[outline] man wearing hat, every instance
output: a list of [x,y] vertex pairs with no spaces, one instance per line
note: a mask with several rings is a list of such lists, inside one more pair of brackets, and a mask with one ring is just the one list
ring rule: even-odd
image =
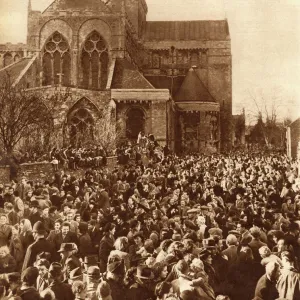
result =
[[51,259],[53,259],[54,255],[54,246],[48,241],[45,238],[46,233],[44,225],[41,221],[39,221],[34,224],[32,232],[33,232],[33,236],[35,240],[35,242],[30,245],[27,249],[24,260],[22,270],[24,270],[30,266],[34,266],[33,265],[36,260],[38,254],[42,252],[47,252],[51,254]]
[[36,200],[34,200],[30,202],[30,207],[31,213],[30,211],[29,219],[32,225],[39,221],[42,221],[42,217],[40,216],[39,207],[40,209],[39,202]]
[[155,298],[154,293],[154,292],[151,288],[151,284],[153,283],[154,275],[152,269],[145,265],[139,265],[136,272],[135,279],[135,283],[131,286],[127,292],[127,298],[133,300],[142,300],[153,299]]
[[[72,266],[72,268],[76,268],[81,266],[81,264],[79,260],[75,255],[76,251],[77,253],[77,248],[76,244],[72,243],[63,243],[58,251],[61,257],[61,263],[63,267]],[[69,273],[68,269],[67,271],[66,269],[67,274]]]
[[51,282],[49,286],[46,290],[51,290],[55,295],[55,299],[58,300],[74,300],[75,298],[70,285],[66,283],[62,282],[62,268],[61,264],[55,262],[50,265],[49,271],[50,279]]
[[124,298],[125,291],[123,283],[125,272],[124,261],[122,260],[116,260],[116,261],[109,263],[107,267],[107,272],[105,281],[108,282],[109,285],[111,289],[111,295],[113,299],[122,299],[123,296]]

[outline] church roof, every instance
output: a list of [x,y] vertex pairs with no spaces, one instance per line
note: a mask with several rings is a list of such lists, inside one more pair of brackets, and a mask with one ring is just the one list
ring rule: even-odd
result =
[[145,41],[168,41],[172,40],[176,41],[181,40],[229,40],[229,30],[227,20],[203,20],[199,21],[149,21],[146,23],[145,36]]
[[116,60],[112,81],[111,88],[114,89],[154,89],[154,88],[151,84],[135,66],[131,64],[128,60],[124,59],[116,59]]
[[10,80],[11,84],[15,83],[16,81],[19,77],[24,69],[31,63],[32,59],[32,57],[25,57],[27,58],[22,58],[18,61],[2,69],[0,69],[0,82],[4,82],[6,80]]
[[107,12],[111,12],[111,10],[104,2],[104,0],[56,0],[43,12],[49,11],[56,10],[54,11],[67,10],[83,10],[81,9],[96,11]]
[[203,102],[216,102],[216,101],[205,86],[198,75],[196,70],[194,68],[190,68],[178,92],[175,96],[175,101],[178,102],[188,101]]

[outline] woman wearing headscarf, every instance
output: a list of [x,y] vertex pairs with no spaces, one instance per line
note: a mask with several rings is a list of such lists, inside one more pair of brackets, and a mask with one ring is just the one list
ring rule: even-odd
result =
[[19,231],[20,233],[20,238],[24,249],[27,249],[29,245],[31,245],[34,241],[33,235],[32,232],[32,225],[29,219],[24,219],[20,221]]

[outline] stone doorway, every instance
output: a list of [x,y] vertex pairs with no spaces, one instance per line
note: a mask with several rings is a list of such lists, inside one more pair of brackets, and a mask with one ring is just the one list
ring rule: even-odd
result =
[[140,132],[145,132],[145,120],[146,120],[144,111],[140,108],[136,107],[135,108],[131,108],[127,111],[126,118],[126,137],[129,139],[137,139]]

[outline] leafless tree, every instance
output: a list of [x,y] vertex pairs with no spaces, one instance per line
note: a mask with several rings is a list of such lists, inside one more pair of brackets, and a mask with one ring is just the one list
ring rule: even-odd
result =
[[65,90],[63,91],[58,88],[48,95],[37,89],[27,90],[21,86],[14,86],[11,84],[9,76],[7,76],[7,80],[4,81],[0,87],[0,141],[4,149],[3,149],[8,157],[12,156],[15,149],[22,141],[30,140],[37,135],[43,135],[42,138],[53,133],[53,115],[56,108],[63,103],[64,103],[69,95],[69,91]]
[[263,137],[265,144],[268,148],[272,148],[272,140],[278,135],[280,127],[279,124],[283,122],[279,121],[280,110],[281,110],[283,106],[283,99],[281,91],[277,89],[274,89],[271,95],[267,96],[266,94],[261,91],[253,92],[249,92],[249,97],[254,106],[253,110],[249,110],[249,115],[257,120],[255,127],[254,125],[255,130],[259,130]]

